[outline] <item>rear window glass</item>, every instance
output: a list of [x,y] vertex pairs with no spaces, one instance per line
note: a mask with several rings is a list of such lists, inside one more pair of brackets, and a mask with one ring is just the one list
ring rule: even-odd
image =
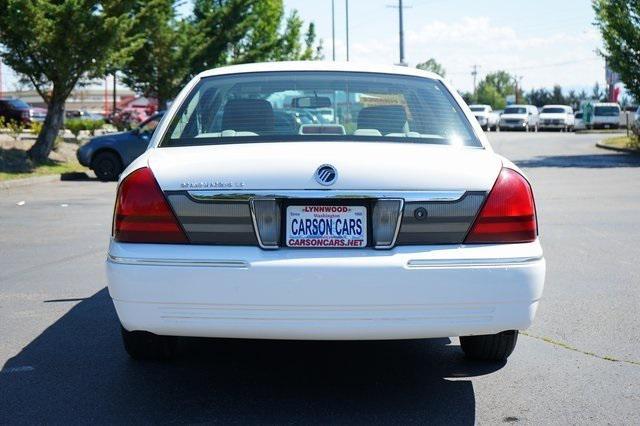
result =
[[565,113],[567,112],[565,109],[557,107],[552,107],[548,108],[543,108],[541,111],[541,113]]
[[29,105],[23,101],[18,99],[13,99],[6,101],[12,108],[19,109],[29,109]]
[[428,78],[355,72],[274,72],[248,73],[204,78],[191,92],[174,117],[159,146],[171,146],[288,141],[332,141],[336,140],[429,143],[475,146],[481,146],[464,114],[447,89],[440,81]]
[[471,106],[470,109],[471,111],[476,112],[483,112],[485,111],[485,107],[477,107]]
[[615,106],[596,106],[594,109],[594,115],[603,116],[618,116],[620,113],[620,108]]

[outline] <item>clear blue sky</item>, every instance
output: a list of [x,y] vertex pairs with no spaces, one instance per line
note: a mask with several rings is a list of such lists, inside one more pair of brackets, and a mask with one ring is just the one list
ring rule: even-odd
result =
[[[597,81],[604,85],[604,62],[595,52],[601,45],[601,37],[593,24],[594,16],[589,0],[405,0],[405,54],[407,62],[412,66],[433,56],[447,69],[447,77],[459,90],[470,90],[472,86],[471,65],[479,64],[479,78],[490,71],[504,69],[521,76],[524,88],[549,87],[557,83],[566,88],[589,88]],[[398,4],[397,0],[350,0],[350,59],[359,62],[388,64],[398,62],[398,10],[387,6]],[[325,59],[331,59],[331,0],[285,0],[286,10],[296,9],[306,22],[315,21],[319,37],[323,40]],[[336,54],[338,60],[345,60],[345,0],[335,0]],[[5,90],[13,88],[15,77],[5,68]],[[186,0],[183,9],[187,9],[190,1]]]

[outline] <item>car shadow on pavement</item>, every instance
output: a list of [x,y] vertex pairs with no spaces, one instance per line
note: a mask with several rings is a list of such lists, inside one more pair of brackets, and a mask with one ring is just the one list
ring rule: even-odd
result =
[[122,349],[117,319],[107,291],[103,290],[80,302],[5,364],[0,375],[0,423],[167,423],[171,422],[192,423],[423,423],[475,424],[475,398],[472,383],[464,378],[491,373],[505,364],[475,363],[464,359],[458,346],[450,345],[450,339],[360,342],[309,342],[215,339],[185,339],[182,343],[182,355],[177,361],[140,363],[130,360]]
[[558,168],[610,168],[633,167],[640,167],[640,156],[631,154],[608,154],[567,155],[547,156],[539,156],[532,159],[516,161],[515,162],[519,167],[526,168],[553,167]]

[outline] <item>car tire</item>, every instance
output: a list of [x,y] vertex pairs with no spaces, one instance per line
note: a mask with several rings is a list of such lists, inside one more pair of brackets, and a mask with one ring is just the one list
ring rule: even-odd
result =
[[177,338],[172,336],[161,336],[145,331],[128,331],[123,327],[121,327],[121,333],[124,347],[129,356],[136,360],[168,360],[174,358],[177,352]]
[[95,173],[98,179],[104,182],[117,180],[123,169],[121,160],[114,152],[100,152],[92,159],[91,168]]
[[517,342],[518,330],[510,330],[499,333],[490,335],[462,336],[459,338],[461,347],[466,357],[476,360],[493,361],[504,361],[509,357],[515,348]]

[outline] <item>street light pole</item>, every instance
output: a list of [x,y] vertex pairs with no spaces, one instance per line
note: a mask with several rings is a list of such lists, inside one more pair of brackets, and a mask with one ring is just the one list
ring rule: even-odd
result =
[[387,7],[392,8],[397,8],[399,13],[398,12],[399,26],[399,63],[396,65],[407,66],[407,64],[405,61],[404,38],[404,27],[403,10],[406,8],[411,8],[411,6],[404,6],[402,0],[398,0],[398,5],[387,5]]
[[335,0],[332,0],[331,5],[332,26],[332,58],[334,62],[336,60],[335,49]]
[[346,23],[346,61],[349,61],[349,0],[345,0]]
[[405,63],[404,46],[404,42],[403,19],[403,1],[399,0],[399,53],[400,57],[399,64],[404,65]]

